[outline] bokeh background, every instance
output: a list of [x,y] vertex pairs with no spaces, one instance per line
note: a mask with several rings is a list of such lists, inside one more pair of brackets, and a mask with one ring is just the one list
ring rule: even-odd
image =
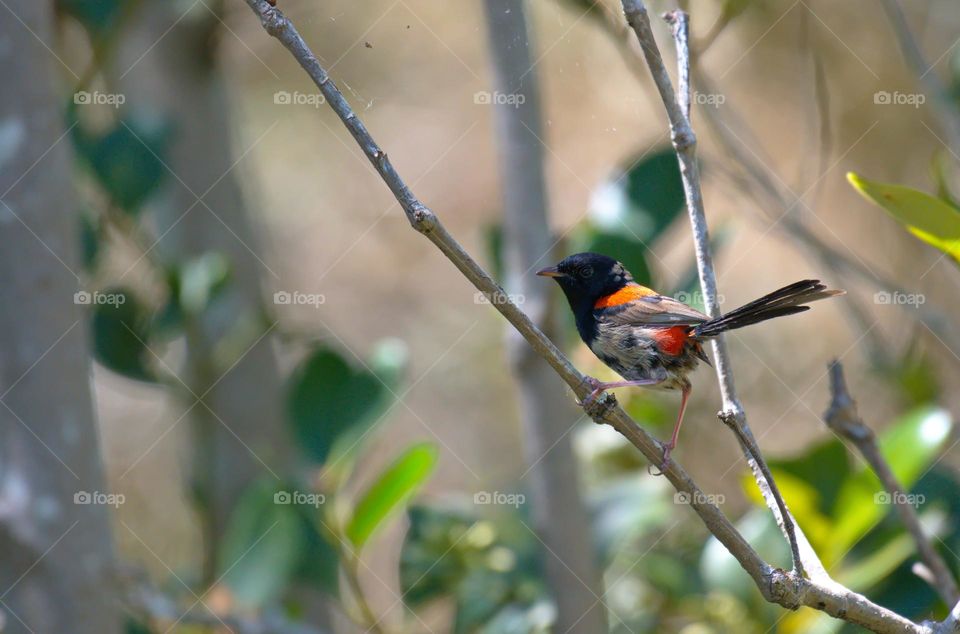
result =
[[[502,318],[431,244],[410,228],[402,210],[303,71],[240,0],[59,1],[34,17],[17,18],[25,2],[5,6],[4,31],[36,27],[22,39],[52,81],[50,106],[63,115],[47,124],[71,162],[59,176],[41,162],[23,189],[68,176],[73,208],[63,210],[81,252],[63,257],[93,301],[63,304],[83,321],[76,334],[95,360],[89,373],[105,492],[123,501],[106,507],[123,589],[107,590],[134,631],[228,631],[214,615],[277,619],[327,631],[562,632],[550,591],[549,559],[565,559],[541,543],[531,480],[540,465],[523,451],[524,434]],[[957,260],[914,236],[849,184],[846,173],[914,188],[950,202],[959,160],[949,130],[960,80],[960,10],[948,0],[905,3],[906,19],[929,67],[914,72],[880,2],[705,0],[689,3],[696,55],[694,115],[722,304],[728,310],[798,278],[817,277],[849,294],[799,315],[728,335],[738,389],[755,434],[801,524],[838,580],[913,619],[942,617],[948,608],[911,569],[917,553],[856,452],[829,431],[821,418],[830,401],[827,362],[840,358],[863,420],[874,429],[953,571],[960,565],[960,512],[953,415],[960,406],[960,335]],[[654,288],[699,304],[693,249],[663,109],[615,2],[538,0],[524,3],[532,65],[525,80],[539,86],[542,152],[552,250],[533,256],[543,267],[582,247],[612,251]],[[290,17],[408,184],[473,255],[503,280],[501,183],[497,93],[483,3],[421,0],[280,0]],[[595,544],[585,543],[607,585],[584,581],[614,632],[833,632],[843,624],[808,610],[793,613],[768,605],[690,511],[615,432],[589,422],[557,383],[559,447],[571,446],[580,485],[569,500],[572,517],[583,503]],[[786,566],[789,554],[759,497],[735,440],[714,415],[721,405],[714,372],[700,368],[676,457],[765,555]],[[676,395],[627,390],[617,396],[654,435],[667,436],[678,405]],[[610,376],[577,339],[559,294],[551,287],[555,339],[586,374]],[[33,241],[26,219],[4,223],[3,241]],[[56,242],[30,265],[65,274]],[[361,507],[373,536],[355,549],[342,545],[365,530],[350,522]],[[127,598],[130,586],[163,598],[167,613]],[[655,32],[671,68],[674,50],[667,26],[655,17]],[[324,496],[322,504],[273,502],[284,491]],[[15,408],[27,427],[38,425],[27,398]],[[28,620],[6,616],[9,631],[31,631]],[[674,6],[658,0],[650,6],[653,17]],[[943,83],[943,106],[928,82]],[[18,371],[3,377],[15,395]],[[37,376],[57,369],[39,362]]]

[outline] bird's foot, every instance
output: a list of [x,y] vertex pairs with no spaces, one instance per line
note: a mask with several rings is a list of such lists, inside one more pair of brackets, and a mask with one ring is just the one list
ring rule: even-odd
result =
[[602,416],[606,411],[616,403],[615,395],[609,394],[603,399],[606,384],[593,377],[589,376],[585,376],[583,382],[592,391],[581,401],[577,401],[577,404],[583,408],[587,414],[596,417]]
[[662,476],[669,465],[671,452],[674,447],[668,444],[664,446],[663,455],[658,472],[653,472],[653,465],[648,465],[647,470],[649,475],[654,476]]

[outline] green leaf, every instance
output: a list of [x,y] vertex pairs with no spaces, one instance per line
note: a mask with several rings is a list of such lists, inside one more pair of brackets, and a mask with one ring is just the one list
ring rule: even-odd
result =
[[230,520],[219,551],[218,564],[225,583],[244,607],[257,608],[280,597],[292,578],[300,562],[305,546],[305,537],[301,519],[294,505],[278,502],[276,487],[271,482],[256,482],[244,493],[231,514]]
[[672,147],[666,147],[633,162],[613,180],[604,184],[595,192],[591,202],[591,222],[607,232],[632,236],[648,248],[671,224],[685,207],[685,200],[678,160]]
[[864,197],[883,208],[917,237],[938,249],[950,255],[960,263],[960,212],[948,203],[938,198],[908,187],[870,181],[854,173],[848,173],[848,180]]
[[406,502],[427,479],[435,467],[438,455],[435,445],[428,442],[410,447],[372,483],[356,505],[346,529],[346,536],[358,550],[362,548],[374,532],[379,528],[392,512]]
[[321,464],[327,461],[337,440],[347,434],[351,434],[351,446],[363,434],[382,412],[389,401],[390,392],[381,380],[370,371],[352,366],[337,352],[330,348],[318,348],[293,373],[288,399],[289,418],[299,445],[309,459]]
[[137,300],[133,294],[122,288],[116,288],[103,291],[90,292],[82,291],[75,296],[78,303],[92,305],[93,315],[91,320],[95,359],[106,367],[129,378],[144,381],[156,381],[155,373],[150,369],[149,361],[152,355],[148,348],[149,342],[149,313]]
[[100,185],[107,192],[114,203],[129,213],[136,214],[142,205],[168,177],[168,171],[164,164],[170,162],[167,156],[171,137],[171,127],[162,121],[151,121],[143,117],[124,120],[103,134],[90,134],[77,125],[74,134],[75,144],[79,155],[86,161]]
[[78,21],[93,35],[98,36],[112,28],[118,21],[122,13],[125,0],[56,0],[57,9],[69,15]]
[[[909,490],[927,467],[939,453],[953,426],[950,414],[946,410],[931,408],[922,408],[909,413],[880,436],[879,443],[881,453],[887,461],[895,476],[905,490]],[[865,468],[846,480],[837,496],[835,523],[824,559],[828,565],[834,563],[870,530],[893,506],[876,497],[885,495],[878,479],[871,470]]]

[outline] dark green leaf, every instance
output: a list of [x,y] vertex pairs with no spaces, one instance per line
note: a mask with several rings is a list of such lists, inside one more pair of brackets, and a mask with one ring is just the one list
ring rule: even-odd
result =
[[57,9],[73,17],[94,35],[99,36],[116,25],[128,0],[56,0]]
[[370,537],[398,507],[405,503],[426,480],[434,469],[438,455],[435,445],[427,443],[412,446],[407,450],[391,465],[379,475],[356,504],[346,530],[346,536],[358,550],[364,546]]
[[103,291],[91,292],[82,291],[76,295],[78,303],[91,305],[93,310],[92,325],[95,358],[106,367],[129,378],[145,381],[157,380],[150,368],[151,353],[148,348],[149,334],[147,327],[149,316],[146,310],[137,300],[134,295],[123,289],[117,288]]
[[375,421],[389,401],[390,392],[376,375],[364,369],[353,367],[337,352],[329,348],[316,349],[297,369],[292,376],[288,400],[288,409],[294,434],[307,457],[318,464],[327,460],[336,441],[342,436],[349,433],[356,439]]
[[628,236],[649,247],[671,224],[685,207],[685,200],[677,157],[673,149],[668,147],[645,156],[633,162],[613,180],[602,185],[594,194],[591,205],[591,221],[605,231]]
[[167,156],[171,133],[170,127],[162,122],[154,122],[143,119],[128,119],[121,122],[107,132],[100,134],[91,134],[79,129],[75,130],[74,136],[78,153],[90,167],[97,180],[115,204],[129,213],[137,213],[144,202],[169,177],[165,165],[169,160]]
[[233,511],[219,553],[219,567],[224,580],[238,601],[245,607],[256,608],[277,599],[288,585],[301,560],[305,547],[305,535],[300,517],[294,505],[280,502],[276,496],[279,490],[270,482],[256,482],[246,491]]

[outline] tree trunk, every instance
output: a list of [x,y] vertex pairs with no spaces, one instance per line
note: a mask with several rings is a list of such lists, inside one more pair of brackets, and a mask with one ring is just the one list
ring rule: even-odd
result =
[[[526,458],[531,467],[535,527],[546,548],[547,580],[558,606],[557,632],[593,634],[606,631],[602,581],[596,565],[590,531],[582,503],[569,432],[581,417],[570,405],[562,381],[513,328],[507,328],[508,346],[513,376],[518,389]],[[496,89],[490,100],[496,109],[504,206],[504,253],[507,276],[506,290],[523,296],[523,309],[539,327],[554,340],[555,330],[551,319],[550,286],[534,276],[535,268],[549,265],[552,254],[545,190],[540,106],[535,71],[532,66],[524,3],[517,0],[485,0],[485,4]]]
[[81,307],[73,302],[79,280],[79,212],[71,183],[71,167],[61,98],[54,91],[56,61],[40,42],[51,43],[53,3],[47,0],[10,0],[0,25],[0,159],[0,350],[0,557],[0,627],[4,632],[113,634],[121,631],[112,585],[114,565],[107,505],[94,503],[106,494],[89,382],[90,361],[87,323]]

